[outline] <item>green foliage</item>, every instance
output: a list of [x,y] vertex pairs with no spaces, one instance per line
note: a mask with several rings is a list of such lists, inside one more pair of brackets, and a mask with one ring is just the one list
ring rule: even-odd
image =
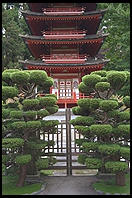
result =
[[97,150],[100,144],[101,143],[95,142],[86,142],[82,143],[82,148],[84,152],[89,152],[91,150],[95,151],[96,150]]
[[89,136],[90,138],[90,128],[86,126],[82,126],[76,125],[73,127],[78,130],[77,131],[81,133],[81,134],[85,136]]
[[10,114],[10,110],[8,109],[6,109],[2,108],[2,118],[4,119],[8,119]]
[[27,155],[20,155],[16,157],[15,162],[20,165],[23,165],[29,163],[31,160],[31,155],[29,154],[25,154]]
[[38,159],[36,162],[37,169],[40,170],[44,169],[49,167],[49,159],[47,158],[45,159]]
[[3,139],[2,140],[2,147],[5,148],[15,148],[20,147],[24,145],[24,140],[21,138],[5,138]]
[[9,98],[14,98],[16,95],[17,97],[18,91],[15,87],[7,86],[3,86],[2,89],[2,100],[4,101]]
[[94,158],[90,157],[92,158],[86,158],[85,162],[87,167],[87,168],[92,169],[96,169],[101,168],[102,164],[102,161],[100,159]]
[[26,122],[24,121],[18,121],[13,123],[12,124],[12,129],[16,131],[24,131],[22,130],[26,129]]
[[49,114],[49,112],[45,109],[43,110],[41,110],[37,111],[37,115],[42,118],[48,116]]
[[123,172],[127,170],[128,168],[128,164],[126,162],[114,161],[115,162],[111,161],[109,161],[105,163],[105,168],[114,173]]
[[130,149],[131,148],[127,147],[124,146],[120,148],[120,155],[124,158],[128,160],[130,160]]
[[57,99],[57,98],[56,94],[46,94],[46,97],[55,97],[56,101]]
[[79,154],[78,161],[80,164],[85,164],[85,161],[87,157],[85,154],[81,154],[80,156]]
[[13,82],[19,85],[27,84],[29,82],[30,76],[29,74],[24,71],[17,71],[19,72],[14,72],[11,74],[11,78]]
[[120,112],[119,115],[119,120],[122,121],[126,120],[129,121],[130,119],[130,112],[126,111],[122,112]]
[[87,94],[93,89],[88,89],[88,88],[82,81],[79,85],[79,87],[78,87],[80,92]]
[[120,125],[116,128],[118,128],[118,133],[120,133],[120,136],[126,138],[128,138],[129,140],[130,136],[130,125],[128,124],[123,124],[121,125]]
[[126,106],[126,107],[130,108],[130,96],[125,96],[123,99],[123,101]]
[[35,83],[37,85],[41,85],[46,81],[47,77],[48,77],[46,72],[44,71],[38,70],[34,71],[36,70],[30,72],[30,83]]
[[82,116],[78,117],[70,121],[70,122],[73,126],[78,125],[89,126],[94,123],[94,118],[89,116]]
[[77,102],[77,103],[81,108],[85,108],[89,110],[90,106],[90,99],[89,98],[85,98],[83,99],[79,99]]
[[106,71],[104,70],[101,70],[97,71],[91,72],[91,74],[95,74],[101,76],[102,77],[106,77]]
[[9,161],[10,157],[9,155],[2,155],[2,163],[5,164]]
[[23,116],[27,119],[25,120],[35,120],[37,113],[37,111],[25,111],[27,112],[23,112]]
[[82,82],[89,87],[94,88],[96,84],[97,83],[101,81],[101,76],[100,76],[96,74],[92,74],[90,75],[86,75],[82,77]]
[[24,99],[22,103],[23,105],[23,110],[27,111],[30,110],[38,110],[39,106],[39,100],[37,99],[25,99],[25,101]]
[[23,112],[21,111],[11,111],[10,113],[10,117],[13,119],[21,119],[23,116]]
[[99,105],[100,105],[100,107],[103,111],[107,112],[115,109],[118,108],[118,102],[113,100],[102,100]]
[[59,108],[58,105],[54,105],[53,107],[47,106],[46,109],[49,113],[49,114],[53,114],[57,112]]
[[27,145],[30,149],[36,149],[34,150],[39,149],[43,149],[48,145],[46,141],[45,143],[43,140],[40,140],[36,141],[29,141]]
[[120,149],[120,146],[116,144],[102,144],[104,145],[99,145],[98,150],[100,152],[104,154],[110,155],[114,155],[119,153]]
[[110,134],[111,134],[112,130],[112,126],[108,124],[94,124],[96,125],[91,125],[90,128],[90,132],[98,136],[104,136]]
[[38,98],[40,105],[40,107],[43,108],[49,106],[55,105],[56,104],[56,100],[55,97],[40,97]]
[[40,129],[41,125],[41,122],[39,121],[27,121],[26,125],[27,123],[27,128],[30,129]]
[[101,92],[107,91],[110,87],[110,83],[106,82],[98,82],[95,87],[96,89],[97,90]]
[[126,73],[125,72],[113,71],[109,71],[107,74],[107,79],[111,86],[114,90],[118,90],[123,86],[127,79]]

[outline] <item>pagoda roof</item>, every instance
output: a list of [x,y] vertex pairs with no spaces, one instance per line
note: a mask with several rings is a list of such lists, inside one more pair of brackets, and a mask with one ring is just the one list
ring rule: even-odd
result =
[[39,17],[41,17],[41,19],[46,20],[56,20],[61,18],[61,20],[66,19],[64,18],[70,19],[74,19],[72,20],[78,19],[76,20],[86,18],[86,20],[88,16],[96,15],[99,14],[104,15],[104,13],[108,10],[106,9],[103,10],[96,10],[85,12],[81,15],[47,15],[42,12],[33,12],[29,10],[21,10],[21,12],[25,17],[27,16],[31,16],[38,17],[40,19]]
[[65,39],[45,39],[45,37],[43,36],[25,35],[23,35],[19,34],[19,36],[23,38],[23,39],[36,40],[40,41],[41,43],[41,41],[47,44],[52,43],[61,43],[58,41],[69,41],[69,43],[73,43],[71,42],[74,41],[74,43],[82,43],[84,40],[84,42],[90,40],[101,38],[104,38],[108,36],[110,34],[108,33],[104,33],[106,34],[101,34],[87,35],[83,38],[77,39],[73,38]]
[[62,66],[67,68],[68,67],[77,67],[84,66],[82,67],[96,65],[101,64],[105,64],[109,62],[111,60],[107,59],[100,59],[100,58],[96,60],[97,59],[92,58],[90,59],[84,63],[77,63],[79,64],[75,63],[62,63],[64,64],[60,63],[48,64],[40,60],[28,60],[22,61],[24,60],[19,60],[19,63],[21,63],[25,65],[28,65],[39,66],[51,68],[52,67],[62,67]]

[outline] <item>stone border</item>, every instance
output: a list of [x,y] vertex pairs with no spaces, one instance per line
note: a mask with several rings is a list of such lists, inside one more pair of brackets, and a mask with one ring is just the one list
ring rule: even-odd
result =
[[43,191],[45,190],[47,183],[46,183],[44,184],[43,184],[40,190],[32,193],[30,194],[22,194],[25,195],[37,195]]

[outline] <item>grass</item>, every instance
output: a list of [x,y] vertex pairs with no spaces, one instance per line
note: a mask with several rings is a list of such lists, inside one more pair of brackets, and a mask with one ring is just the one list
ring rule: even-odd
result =
[[126,174],[126,185],[124,186],[119,186],[115,184],[115,179],[107,180],[109,181],[102,180],[99,182],[94,183],[93,185],[94,189],[102,191],[105,193],[109,193],[112,194],[117,193],[124,194],[122,193],[129,194],[130,194],[130,174]]
[[29,185],[26,184],[22,187],[16,187],[16,185],[17,177],[15,176],[3,176],[2,179],[2,195],[18,195],[27,194],[27,193],[29,194],[33,192],[35,192],[41,189],[42,184],[40,183],[33,184]]

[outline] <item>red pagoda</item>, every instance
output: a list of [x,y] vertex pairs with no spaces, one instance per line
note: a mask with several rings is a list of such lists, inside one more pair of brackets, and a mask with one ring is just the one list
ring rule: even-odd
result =
[[101,58],[99,58],[98,53],[105,39],[108,34],[97,34],[98,29],[102,19],[106,10],[96,10],[98,4],[94,3],[28,3],[30,11],[21,11],[30,29],[31,35],[20,35],[28,47],[35,60],[18,61],[23,64],[23,69],[34,70],[45,70],[49,76],[54,79],[54,86],[50,89],[50,93],[57,95],[58,103],[59,107],[62,108],[66,107],[70,108],[76,105],[78,99],[84,96],[80,92],[79,94],[78,86],[83,76],[97,70],[101,70],[109,60],[105,60]]

